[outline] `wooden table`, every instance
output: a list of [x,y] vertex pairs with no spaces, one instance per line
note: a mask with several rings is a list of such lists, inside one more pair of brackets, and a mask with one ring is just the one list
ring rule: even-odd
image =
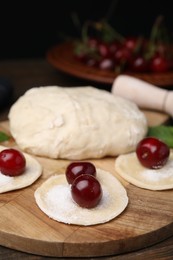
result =
[[[14,88],[13,98],[12,102],[14,101],[28,89],[32,87],[43,86],[48,85],[71,86],[87,85],[91,84],[96,87],[103,88],[109,90],[111,86],[107,85],[102,85],[74,78],[66,75],[59,72],[53,68],[47,63],[45,59],[29,59],[27,60],[10,60],[0,61],[0,76],[5,77],[10,80]],[[173,259],[173,236],[162,242],[147,248],[131,253],[126,254],[107,257],[101,257],[98,259],[108,259],[110,260],[115,259],[119,260],[134,259],[162,259],[164,260],[169,259]],[[0,246],[0,259],[52,259],[52,257],[46,257],[29,254]],[[6,120],[8,115],[9,107],[7,107],[0,111],[0,120]],[[93,257],[88,259],[94,259]]]

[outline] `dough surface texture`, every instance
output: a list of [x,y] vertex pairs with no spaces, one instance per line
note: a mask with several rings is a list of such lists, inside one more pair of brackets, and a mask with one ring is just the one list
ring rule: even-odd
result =
[[56,175],[52,176],[48,179],[36,190],[34,195],[37,204],[40,209],[47,215],[54,220],[68,224],[73,224],[86,226],[104,223],[109,221],[117,216],[123,212],[127,206],[129,201],[126,190],[117,178],[116,178],[110,173],[101,169],[97,169],[97,178],[100,183],[102,187],[103,193],[102,198],[98,205],[94,208],[90,209],[83,208],[77,205],[72,199],[70,191],[71,186],[67,182],[66,178],[64,174]]
[[46,86],[30,89],[13,104],[9,112],[10,131],[18,146],[23,150],[32,154],[52,158],[59,158],[77,160],[91,158],[102,158],[106,156],[114,156],[132,151],[135,149],[137,143],[146,135],[147,129],[147,121],[143,112],[139,110],[136,104],[122,98],[114,95],[107,91],[88,86],[84,87],[68,87]]
[[[26,168],[23,174],[13,177],[7,176],[3,174],[0,171],[0,193],[4,193],[9,191],[16,190],[29,186],[32,184],[41,176],[42,172],[42,167],[38,161],[36,159],[29,155],[25,153],[22,154],[25,156],[26,162]],[[8,148],[7,147],[1,146],[0,147],[0,151],[1,151]]]

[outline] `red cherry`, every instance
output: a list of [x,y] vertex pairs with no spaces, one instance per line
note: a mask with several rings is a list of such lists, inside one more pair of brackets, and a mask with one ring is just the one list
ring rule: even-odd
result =
[[151,59],[150,64],[150,70],[153,72],[159,72],[157,73],[165,72],[169,71],[170,67],[170,63],[167,59],[162,56],[158,55],[157,55]]
[[86,174],[83,174],[76,178],[72,184],[71,188],[71,192],[73,200],[80,206],[86,208],[92,208],[98,205],[99,201],[101,200],[102,194],[102,190],[101,186],[99,182],[94,176]]
[[85,62],[88,67],[97,67],[98,65],[98,61],[96,59],[92,58],[88,58]]
[[12,149],[5,149],[0,152],[0,170],[2,174],[10,176],[16,176],[20,175],[24,172],[26,164],[26,161],[24,156],[20,151],[10,148]]
[[109,44],[108,44],[101,42],[98,46],[98,51],[102,58],[106,58],[110,57],[110,55]]
[[115,53],[114,57],[116,62],[120,63],[126,61],[124,62],[129,62],[131,59],[132,54],[131,54],[130,50],[125,47],[120,47]]
[[124,46],[131,51],[134,51],[138,43],[139,39],[135,37],[128,37],[125,39]]
[[141,56],[137,56],[133,58],[130,63],[130,70],[132,70],[134,72],[146,72],[148,69],[148,62]]
[[160,140],[156,138],[152,137],[146,137],[139,142],[136,149],[136,153],[137,157],[142,165],[147,168],[156,169],[163,167],[166,163],[169,157],[170,151],[169,147],[163,142]]
[[118,49],[120,45],[120,43],[119,43],[115,41],[116,42],[111,42],[109,45],[109,51],[111,55],[114,55],[115,53]]
[[115,63],[112,59],[108,58],[106,58],[102,59],[99,63],[99,65],[98,65],[101,70],[113,70],[115,65]]
[[69,164],[66,169],[66,173],[65,171],[67,182],[70,184],[72,184],[75,179],[82,174],[86,174],[96,176],[96,169],[94,165],[92,163],[88,162],[73,162]]

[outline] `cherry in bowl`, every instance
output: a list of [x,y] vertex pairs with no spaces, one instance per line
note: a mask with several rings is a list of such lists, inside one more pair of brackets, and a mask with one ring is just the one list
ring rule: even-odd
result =
[[19,151],[15,149],[11,148],[9,148],[2,150],[0,153],[0,172],[5,175],[13,177],[13,176],[17,176],[22,174],[24,172],[26,165],[26,160],[23,154]]
[[136,154],[138,159],[143,166],[147,168],[153,169],[157,169],[161,168],[165,165],[168,160],[170,154],[170,150],[167,144],[164,143],[164,142],[157,138],[153,137],[146,137],[139,142],[136,148]]
[[80,207],[87,208],[92,208],[97,206],[100,201],[102,197],[102,188],[99,182],[94,176],[86,174],[82,174],[75,179],[71,186],[71,194],[73,199]]
[[67,182],[70,184],[72,184],[75,179],[82,174],[87,174],[91,175],[96,176],[96,169],[94,165],[92,163],[88,162],[82,162],[78,161],[80,162],[73,162],[68,165],[66,169],[65,175],[66,175]]

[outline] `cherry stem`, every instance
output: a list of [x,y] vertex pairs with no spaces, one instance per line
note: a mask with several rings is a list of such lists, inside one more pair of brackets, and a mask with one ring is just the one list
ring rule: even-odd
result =
[[170,41],[170,39],[168,31],[164,23],[164,16],[160,15],[161,16],[158,16],[154,24],[153,25],[150,36],[150,41],[156,44],[158,42],[169,43]]

